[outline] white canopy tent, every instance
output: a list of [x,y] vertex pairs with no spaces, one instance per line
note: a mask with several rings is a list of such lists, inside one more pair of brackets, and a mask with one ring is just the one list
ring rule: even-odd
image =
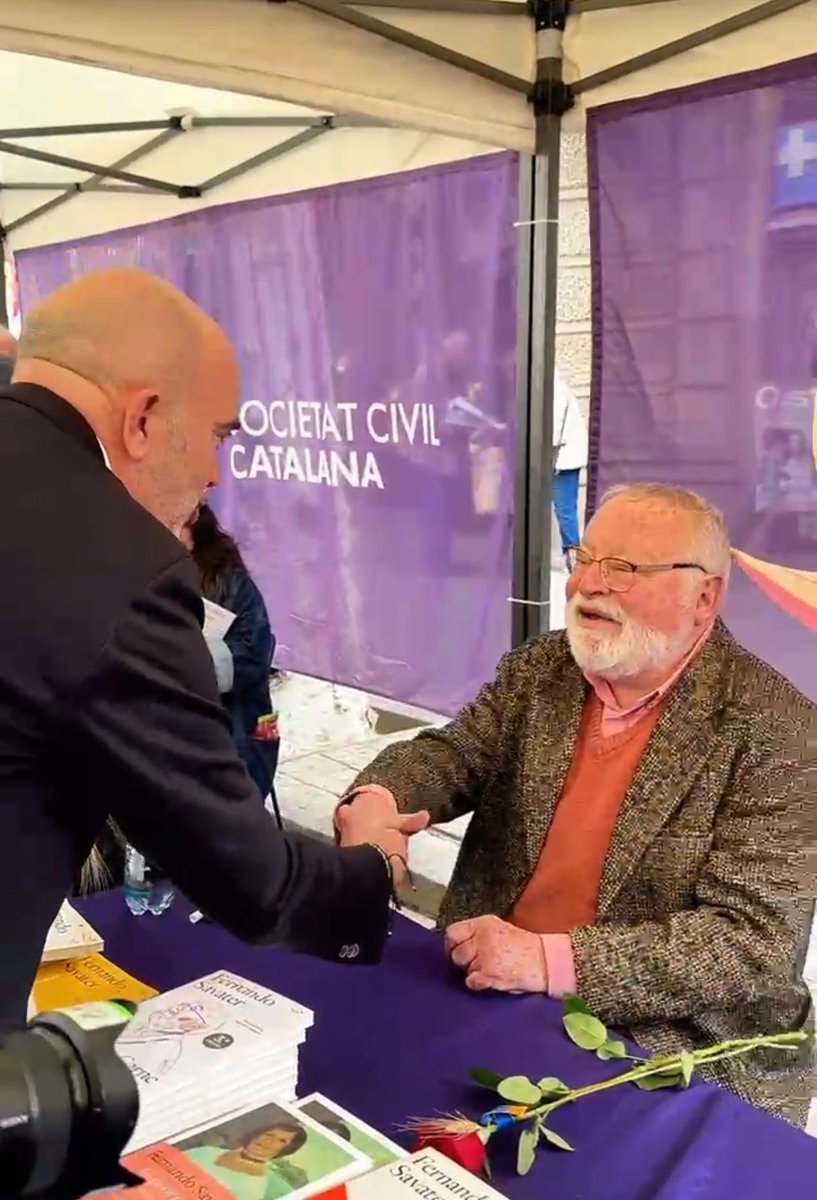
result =
[[581,127],[586,107],[741,72],[817,52],[817,0],[374,0],[366,7],[344,0],[83,0],[0,0],[0,222],[11,249],[63,240],[176,214],[188,207],[284,192],[466,157],[495,147],[524,153],[520,205],[520,361],[519,444],[514,575],[514,642],[538,632],[547,604],[543,552],[549,541],[549,498],[555,322],[559,149],[561,127]]
[[170,217],[198,206],[256,198],[432,165],[486,152],[485,146],[436,134],[379,125],[366,118],[346,118],[289,103],[180,84],[0,50],[0,218],[11,250],[77,238]]
[[[0,0],[0,48],[316,108],[524,151],[535,148],[535,121],[527,99],[539,60],[548,52],[535,30],[536,22],[566,25],[564,41],[565,79],[575,86],[579,120],[584,103],[596,104],[709,79],[802,56],[817,48],[817,5],[814,0],[373,0],[367,7],[339,0],[105,0]],[[661,53],[681,40],[687,44],[682,52]],[[70,104],[60,95],[61,110],[69,120]],[[628,65],[644,58],[637,71]]]

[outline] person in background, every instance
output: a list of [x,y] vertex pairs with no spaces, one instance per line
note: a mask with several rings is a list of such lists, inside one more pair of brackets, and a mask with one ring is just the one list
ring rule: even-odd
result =
[[0,387],[11,382],[17,353],[17,340],[6,327],[0,325]]
[[581,470],[586,466],[588,454],[588,434],[575,394],[556,369],[554,383],[552,499],[559,529],[563,560],[566,565],[568,548],[580,543],[578,500]]
[[278,758],[279,741],[254,738],[260,719],[271,714],[269,682],[275,643],[263,597],[251,577],[235,541],[221,526],[211,507],[202,502],[193,520],[184,530],[182,540],[190,551],[200,576],[203,597],[229,611],[235,618],[224,638],[207,642],[214,662],[222,702],[230,718],[235,746],[263,801],[269,793]]

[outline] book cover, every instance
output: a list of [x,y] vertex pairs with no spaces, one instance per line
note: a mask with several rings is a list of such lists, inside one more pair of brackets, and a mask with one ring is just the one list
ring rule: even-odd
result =
[[408,1157],[408,1152],[354,1115],[319,1093],[314,1093],[296,1102],[295,1107],[320,1124],[348,1142],[372,1160],[376,1168],[390,1164],[400,1159]]
[[93,928],[68,902],[64,901],[49,931],[40,961],[45,964],[102,952],[104,948],[103,940]]
[[435,1150],[424,1150],[353,1180],[333,1185],[318,1194],[319,1200],[507,1200],[502,1194],[483,1180],[472,1174]]
[[131,976],[100,954],[93,954],[86,957],[64,960],[41,965],[36,976],[32,993],[33,1011],[32,1015],[97,1000],[112,1000],[121,999],[141,1002],[156,996],[157,991]]
[[284,1047],[300,1045],[314,1020],[311,1011],[285,997],[227,971],[220,971],[145,1002],[117,1040],[117,1051],[133,1072],[140,1089],[170,1088],[200,1078],[202,1072],[241,1070],[249,1063],[259,1069],[268,1058],[279,1057]]
[[145,1181],[132,1189],[109,1192],[109,1200],[251,1200],[305,1200],[371,1169],[371,1161],[335,1135],[288,1105],[273,1103],[216,1124],[195,1136],[183,1139],[174,1144],[160,1143],[126,1157],[123,1165]]

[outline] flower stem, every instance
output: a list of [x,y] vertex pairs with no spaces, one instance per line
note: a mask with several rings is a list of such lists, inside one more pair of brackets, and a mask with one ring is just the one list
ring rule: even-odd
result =
[[[571,1090],[568,1094],[537,1106],[514,1118],[516,1122],[524,1122],[548,1115],[559,1108],[591,1094],[602,1092],[625,1083],[631,1083],[654,1075],[680,1073],[683,1068],[682,1055],[642,1060],[643,1064],[612,1078]],[[747,1054],[753,1050],[767,1046],[781,1049],[795,1047],[805,1042],[811,1036],[803,1030],[787,1033],[760,1036],[753,1038],[731,1040],[715,1046],[691,1052],[695,1066]]]

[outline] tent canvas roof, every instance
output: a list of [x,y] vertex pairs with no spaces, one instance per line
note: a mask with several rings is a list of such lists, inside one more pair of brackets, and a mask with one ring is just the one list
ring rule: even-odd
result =
[[[88,170],[0,152],[0,215],[13,249],[174,215],[191,204],[220,203],[447,161],[494,148],[533,150],[536,118],[529,98],[538,59],[560,51],[549,32],[537,34],[527,0],[402,0],[375,0],[367,7],[337,0],[107,0],[0,0],[0,140],[17,147],[137,174],[159,186],[133,188],[126,174],[98,179],[81,201],[60,199],[58,189],[89,179]],[[587,107],[771,64],[817,51],[817,0],[569,0],[563,45],[564,77],[575,88],[575,105],[564,127],[580,129]],[[32,137],[25,128],[132,122],[154,123],[153,128]],[[190,133],[165,129],[170,114],[190,111],[221,126],[195,124]],[[687,48],[632,71],[626,64],[685,38]],[[255,162],[251,172],[219,178],[247,160]],[[203,199],[177,187],[195,188],[209,180]],[[332,116],[345,126],[327,134],[325,119]],[[53,200],[51,209],[30,220],[32,210]],[[295,151],[279,158],[275,151],[287,142]],[[236,125],[246,119],[288,124]],[[714,25],[720,33],[713,41],[703,32]]]

